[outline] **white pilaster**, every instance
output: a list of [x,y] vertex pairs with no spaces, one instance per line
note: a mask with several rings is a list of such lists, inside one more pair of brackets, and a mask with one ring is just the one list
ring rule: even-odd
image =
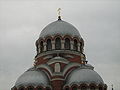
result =
[[63,40],[61,40],[61,49],[66,49],[64,47],[65,41]]
[[52,45],[52,50],[56,49],[55,48],[55,41],[51,41]]
[[70,40],[71,50],[73,50],[73,47],[74,43],[75,42],[71,41]]
[[80,43],[78,43],[78,51],[80,51]]
[[46,42],[43,43],[44,49],[43,51],[46,51]]

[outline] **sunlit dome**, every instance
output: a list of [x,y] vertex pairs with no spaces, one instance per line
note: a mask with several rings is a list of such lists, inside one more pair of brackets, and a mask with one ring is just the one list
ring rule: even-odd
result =
[[56,21],[51,23],[44,28],[41,32],[40,37],[43,37],[50,36],[58,34],[63,35],[67,35],[76,36],[80,38],[81,38],[81,37],[78,30],[71,24],[62,20],[58,20]]

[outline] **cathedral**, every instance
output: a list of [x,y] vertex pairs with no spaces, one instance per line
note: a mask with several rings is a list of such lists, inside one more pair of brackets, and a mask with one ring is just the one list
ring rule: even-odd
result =
[[58,16],[58,20],[51,23],[44,28],[41,32],[38,39],[35,44],[36,46],[36,51],[37,53],[35,57],[34,65],[23,73],[17,80],[15,84],[11,89],[12,90],[107,90],[107,86],[104,82],[100,75],[95,71],[94,72],[94,68],[92,65],[88,64],[88,62],[84,53],[84,41],[79,32],[73,25],[61,19],[61,16]]

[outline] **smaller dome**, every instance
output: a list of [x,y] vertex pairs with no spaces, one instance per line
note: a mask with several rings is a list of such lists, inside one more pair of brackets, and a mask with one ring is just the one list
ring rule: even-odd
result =
[[41,32],[40,37],[43,37],[50,36],[58,34],[63,35],[67,35],[76,36],[80,38],[81,38],[81,37],[78,30],[71,24],[62,20],[58,20],[56,21],[51,23],[44,28]]
[[100,83],[104,84],[103,80],[98,73],[91,69],[81,69],[79,68],[71,72],[67,79],[67,80],[66,84],[71,85],[69,84],[80,83],[87,83],[90,84],[91,83],[102,84]]
[[47,80],[49,80],[45,73],[42,71],[35,70],[34,68],[30,68],[30,69],[21,75],[18,79],[15,84],[16,87],[25,86],[30,86],[28,85],[36,86],[40,85],[47,86],[49,85],[49,81]]

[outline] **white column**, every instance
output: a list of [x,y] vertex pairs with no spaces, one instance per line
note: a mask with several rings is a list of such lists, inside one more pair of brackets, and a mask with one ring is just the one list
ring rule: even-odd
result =
[[65,41],[63,40],[61,40],[61,49],[66,49],[64,47]]
[[52,50],[56,49],[55,48],[55,41],[51,41],[52,45]]
[[80,51],[80,43],[78,43],[78,51]]
[[46,44],[48,43],[44,42],[43,45],[44,46],[44,50],[42,51],[46,51]]
[[38,52],[39,54],[41,50],[40,49],[40,43],[38,46]]
[[70,40],[71,50],[73,50],[73,47],[74,43],[75,42],[71,41]]

